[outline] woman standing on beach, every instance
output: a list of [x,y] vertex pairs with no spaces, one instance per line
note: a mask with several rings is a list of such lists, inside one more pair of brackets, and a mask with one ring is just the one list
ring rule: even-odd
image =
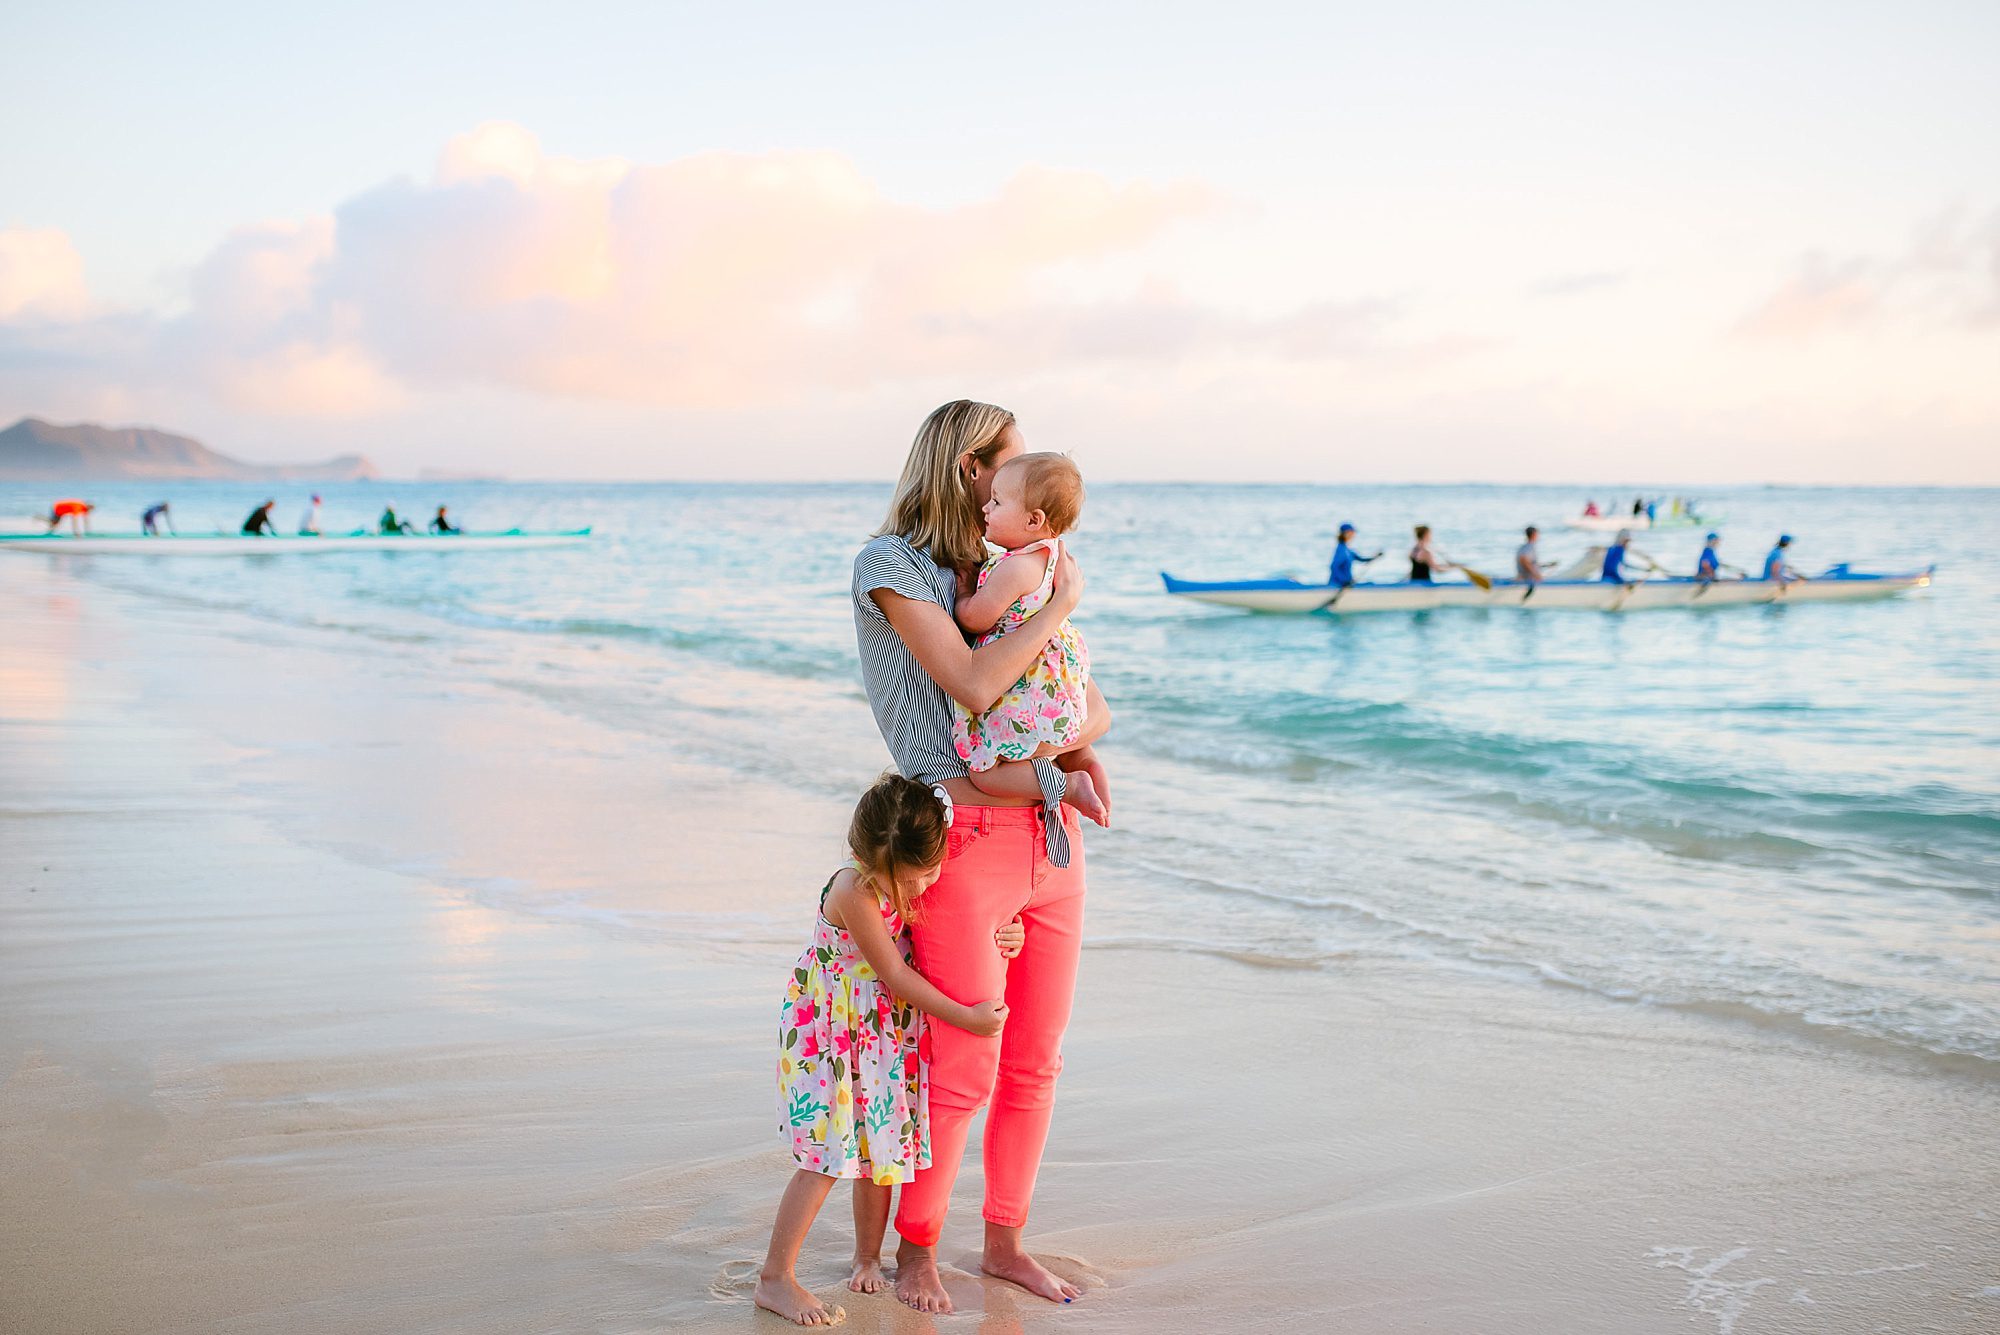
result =
[[[878,726],[902,775],[945,787],[955,803],[946,863],[912,935],[919,971],[955,1001],[1003,996],[1010,1018],[1000,1038],[983,1038],[943,1025],[930,1031],[932,1165],[902,1189],[897,1215],[899,1299],[923,1312],[951,1311],[934,1256],[972,1117],[991,1101],[983,1150],[986,1178],[984,1271],[1056,1302],[1080,1295],[1022,1249],[1022,1235],[1046,1138],[1080,953],[1085,871],[1078,819],[1062,802],[1066,770],[1088,771],[1108,808],[1106,778],[1090,747],[1109,725],[1109,711],[1093,684],[1084,734],[1064,753],[1035,759],[1042,803],[988,796],[977,791],[954,747],[952,701],[983,713],[1029,669],[1078,603],[1084,581],[1066,550],[1060,559],[1052,593],[1032,626],[974,650],[953,619],[953,606],[986,555],[981,517],[997,468],[1026,448],[1011,412],[961,399],[929,415],[914,441],[885,524],[854,561],[852,592],[864,685]],[[1025,947],[1011,962],[993,950],[994,931],[1018,915],[1026,927]]]

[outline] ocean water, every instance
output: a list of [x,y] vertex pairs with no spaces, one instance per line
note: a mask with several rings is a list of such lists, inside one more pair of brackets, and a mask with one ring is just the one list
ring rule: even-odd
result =
[[[1756,488],[1705,491],[1731,560],[1753,566],[1779,530],[1794,533],[1799,567],[1940,568],[1934,588],[1892,602],[1609,613],[1464,611],[1349,617],[1256,617],[1167,599],[1157,577],[1321,576],[1337,522],[1359,524],[1362,550],[1389,549],[1375,577],[1397,578],[1412,522],[1430,522],[1442,552],[1501,574],[1525,522],[1541,523],[1545,558],[1567,558],[1593,540],[1560,529],[1586,492],[1562,487],[1098,485],[1074,544],[1088,578],[1082,628],[1117,720],[1106,750],[1117,806],[1114,829],[1091,834],[1091,949],[1216,952],[1256,966],[1336,971],[1374,958],[1488,973],[1853,1041],[2000,1064],[2000,491]],[[887,485],[492,484],[326,486],[328,528],[367,524],[393,494],[414,519],[442,499],[470,527],[596,527],[583,548],[442,556],[415,551],[201,561],[0,555],[0,562],[55,560],[85,580],[196,610],[243,630],[266,622],[312,629],[356,653],[413,655],[614,725],[665,737],[686,754],[823,796],[853,793],[885,760],[860,696],[847,591],[849,561],[885,508]],[[264,487],[124,484],[92,487],[102,530],[132,526],[147,501],[170,496],[182,531],[233,530]],[[1639,546],[1671,565],[1692,565],[1698,531],[1641,536]],[[47,506],[48,488],[0,487],[0,517]],[[304,492],[284,487],[278,517],[294,520]]]

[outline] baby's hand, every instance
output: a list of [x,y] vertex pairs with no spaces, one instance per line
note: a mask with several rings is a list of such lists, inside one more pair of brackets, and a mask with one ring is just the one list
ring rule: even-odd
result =
[[992,1037],[999,1034],[1004,1024],[1008,1009],[1004,1002],[996,1000],[980,1003],[971,1007],[968,1022],[963,1027],[967,1032],[979,1037]]
[[995,934],[995,942],[1002,957],[1010,959],[1019,955],[1025,942],[1025,928],[1018,917],[1012,921],[998,928]]

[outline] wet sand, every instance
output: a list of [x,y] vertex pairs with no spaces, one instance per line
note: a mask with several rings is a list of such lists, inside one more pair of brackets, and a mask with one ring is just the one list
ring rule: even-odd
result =
[[[841,804],[686,763],[670,739],[588,721],[527,693],[459,681],[444,654],[150,603],[18,554],[0,572],[0,1251],[0,1329],[11,1331],[776,1331],[746,1298],[788,1163],[771,1130],[771,1015],[842,829]],[[850,1235],[839,1195],[808,1243],[807,1283],[845,1305],[854,1331],[1985,1331],[2000,1323],[2000,1081],[1991,1070],[1438,968],[1362,963],[1332,974],[1103,945],[1089,947],[1030,1243],[1090,1292],[1060,1309],[975,1274],[979,1172],[968,1162],[943,1250],[960,1316],[936,1320],[838,1290]]]

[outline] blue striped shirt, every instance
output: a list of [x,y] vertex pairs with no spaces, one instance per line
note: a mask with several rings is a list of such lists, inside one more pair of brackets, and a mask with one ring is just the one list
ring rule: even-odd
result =
[[[953,745],[953,707],[951,699],[916,659],[870,595],[882,588],[912,600],[936,604],[951,615],[957,593],[956,574],[898,535],[882,535],[870,540],[855,557],[851,590],[863,684],[873,714],[897,770],[907,777],[931,783],[968,776],[970,770]],[[1060,867],[1069,864],[1069,842],[1058,807],[1066,785],[1063,773],[1051,760],[1035,760],[1034,766],[1044,798],[1046,843],[1050,863]]]

